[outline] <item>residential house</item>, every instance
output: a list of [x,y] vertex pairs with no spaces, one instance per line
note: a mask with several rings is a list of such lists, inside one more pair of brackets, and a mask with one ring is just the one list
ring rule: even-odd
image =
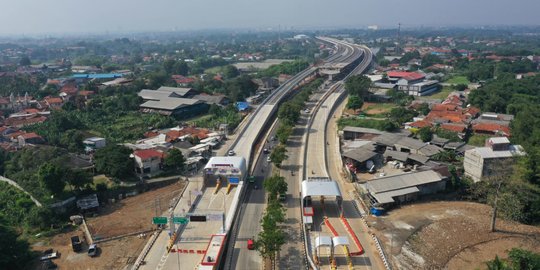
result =
[[511,166],[515,161],[517,157],[525,155],[523,148],[519,145],[512,145],[507,137],[494,137],[486,140],[485,147],[476,148],[465,151],[464,161],[463,162],[465,173],[465,175],[471,177],[476,182],[480,181],[486,178],[499,176],[503,177],[511,173]]
[[146,149],[142,150],[136,150],[132,153],[135,160],[135,167],[136,173],[142,176],[147,175],[149,176],[154,175],[160,172],[163,166],[163,161],[165,157],[165,153],[154,149]]
[[29,133],[26,133],[22,134],[17,137],[18,145],[22,147],[28,144],[40,144],[44,143],[44,139],[40,136],[37,134],[33,132]]

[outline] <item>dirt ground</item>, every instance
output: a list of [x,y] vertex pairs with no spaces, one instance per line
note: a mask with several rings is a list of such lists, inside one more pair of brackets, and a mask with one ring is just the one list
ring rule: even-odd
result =
[[486,269],[485,261],[494,259],[495,255],[505,258],[507,251],[514,247],[519,247],[540,253],[540,228],[507,221],[499,219],[496,226],[497,232],[491,233],[489,229],[491,217],[490,207],[486,205],[467,202],[431,202],[408,205],[389,212],[388,215],[379,218],[369,217],[368,221],[382,241],[386,251],[396,269]]
[[[71,232],[61,233],[37,243],[32,248],[37,251],[42,251],[51,248],[60,253],[60,258],[52,260],[58,265],[58,269],[124,269],[130,264],[134,263],[137,257],[144,247],[152,233],[125,237],[115,240],[99,243],[99,256],[91,258],[86,253],[88,247],[86,240],[81,252],[77,253],[71,250],[70,237],[76,234],[84,240],[82,229],[78,229]],[[161,201],[161,210],[166,212],[172,199],[179,195],[184,186],[183,182],[172,185],[149,191],[108,205],[102,209],[97,217],[88,218],[87,222],[95,238],[116,236],[152,228],[151,219],[155,214],[155,200]]]
[[136,196],[115,202],[100,210],[97,217],[87,218],[86,221],[91,232],[95,240],[121,235],[134,232],[138,232],[154,228],[151,222],[151,218],[157,215],[155,213],[162,213],[168,209],[172,200],[178,198],[186,182],[178,182],[178,183],[143,193]]

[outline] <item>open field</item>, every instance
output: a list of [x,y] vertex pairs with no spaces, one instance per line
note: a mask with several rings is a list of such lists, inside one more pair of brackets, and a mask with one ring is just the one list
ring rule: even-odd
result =
[[463,84],[468,85],[470,82],[467,78],[466,76],[454,76],[445,82],[445,83],[454,84]]
[[[127,234],[153,228],[150,220],[155,215],[155,201],[159,201],[161,205],[161,212],[165,212],[169,206],[171,199],[179,195],[186,183],[180,182],[175,184],[149,191],[108,205],[100,210],[98,216],[86,219],[89,228],[95,240],[102,238]],[[99,243],[100,252],[98,257],[92,258],[86,254],[88,246],[86,240],[83,246],[83,251],[77,253],[72,250],[70,244],[70,236],[77,235],[83,239],[83,230],[79,228],[73,231],[61,233],[37,243],[33,246],[34,251],[42,251],[51,248],[60,252],[60,258],[53,260],[60,269],[122,269],[127,265],[133,263],[145,245],[151,233],[125,237],[115,240]]]
[[379,218],[369,217],[368,221],[373,227],[383,242],[385,249],[396,269],[486,269],[485,262],[494,259],[496,255],[506,258],[506,252],[514,247],[520,247],[540,253],[540,228],[507,221],[499,219],[497,223],[497,232],[491,233],[489,229],[491,213],[489,206],[481,204],[468,202],[432,202],[407,205],[389,212],[388,215]]

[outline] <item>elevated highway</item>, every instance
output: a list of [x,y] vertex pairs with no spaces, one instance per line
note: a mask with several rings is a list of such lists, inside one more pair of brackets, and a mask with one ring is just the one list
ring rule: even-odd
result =
[[[359,240],[363,251],[362,255],[350,257],[339,249],[336,249],[334,265],[337,269],[350,269],[351,265],[356,269],[384,269],[381,259],[372,244],[371,236],[366,232],[360,216],[349,193],[352,187],[340,180],[339,169],[335,169],[340,165],[339,150],[335,151],[339,146],[339,142],[327,134],[336,130],[327,130],[328,125],[336,106],[342,103],[346,95],[342,80],[336,84],[332,92],[328,94],[314,112],[313,120],[310,125],[305,152],[305,162],[304,179],[311,177],[328,177],[338,182],[342,195],[343,200],[341,210],[335,202],[313,201],[314,215],[311,231],[306,229],[307,255],[311,256],[314,252],[314,239],[320,235],[331,236],[335,234],[348,237],[350,244],[348,249],[349,253],[359,252],[354,240]],[[366,71],[372,61],[373,56],[369,48],[361,47],[365,52],[364,57],[358,66],[348,75],[344,79],[351,75],[361,74]],[[312,256],[309,262],[314,263],[313,268],[320,269],[330,268],[329,254],[321,252],[323,257],[318,260],[319,264],[315,265],[315,261]],[[346,226],[353,227],[356,231],[351,234]],[[332,230],[328,226],[323,224],[331,224]],[[346,220],[349,224],[345,224],[342,219]],[[326,223],[322,221],[327,217]]]
[[[247,185],[246,181],[240,181],[239,185],[229,194],[214,192],[216,188],[210,187],[203,188],[201,193],[196,195],[191,206],[191,194],[188,203],[188,207],[184,204],[179,204],[171,211],[178,215],[211,211],[214,215],[222,209],[226,209],[225,225],[224,231],[220,222],[214,222],[198,226],[190,224],[179,227],[176,231],[176,240],[172,246],[185,250],[194,251],[186,254],[171,256],[169,250],[165,247],[170,245],[165,230],[160,234],[154,244],[149,244],[148,250],[144,251],[139,260],[146,263],[142,265],[143,269],[169,269],[177,264],[190,269],[209,269],[208,267],[198,264],[205,258],[196,251],[204,252],[213,247],[208,245],[212,236],[218,234],[224,234],[224,246],[220,246],[215,255],[216,264],[210,268],[221,267],[227,269],[260,269],[262,261],[257,252],[249,251],[245,248],[245,237],[252,237],[258,233],[265,200],[259,200],[265,194],[261,189],[246,196]],[[301,85],[317,76],[318,67],[310,66],[293,77],[274,91],[262,103],[249,117],[245,124],[237,134],[236,138],[228,149],[235,151],[237,155],[245,158],[248,165],[248,171],[252,171],[256,167],[254,160],[257,142],[268,128],[273,115],[276,113],[279,103],[287,97]],[[336,51],[340,56],[331,55],[337,61],[345,61],[355,54],[354,48],[337,44]],[[138,269],[141,265],[137,265],[132,269]],[[234,222],[241,219],[243,222]],[[248,236],[241,234],[247,232]],[[250,217],[244,218],[246,214]]]
[[[256,251],[247,250],[246,245],[246,240],[255,236],[260,232],[260,220],[264,211],[266,200],[261,200],[260,196],[264,196],[264,192],[253,192],[244,198],[244,202],[239,208],[239,216],[235,219],[239,222],[232,229],[232,231],[224,269],[261,269],[262,260]],[[240,136],[234,148],[235,152],[245,157],[251,164],[253,160],[255,148],[250,146],[254,145],[258,138],[263,135],[262,130],[271,123],[268,123],[278,108],[278,104],[306,79],[313,75],[318,71],[318,67],[310,67],[293,77],[289,82],[278,89],[273,96],[269,97],[264,105],[260,106],[257,113],[253,117],[252,121],[247,125],[248,129]],[[336,52],[327,59],[333,62],[354,61],[362,56],[362,51],[355,48],[348,44],[337,43],[333,40],[325,41],[336,45]],[[303,256],[296,256],[294,265],[301,268],[304,263]],[[300,220],[297,219],[296,231],[300,232]],[[288,200],[294,200],[294,197],[289,197]],[[254,175],[260,172],[254,171]],[[291,194],[297,198],[297,194]],[[289,187],[293,184],[289,182]],[[302,249],[301,245],[297,248]]]

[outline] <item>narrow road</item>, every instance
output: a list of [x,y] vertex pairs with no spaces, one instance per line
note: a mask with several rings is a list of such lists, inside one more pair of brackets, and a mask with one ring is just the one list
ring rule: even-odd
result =
[[0,176],[0,181],[6,182],[7,183],[13,186],[22,191],[29,196],[32,201],[39,207],[42,207],[42,204],[29,193],[25,190],[19,185],[14,181],[10,179]]

